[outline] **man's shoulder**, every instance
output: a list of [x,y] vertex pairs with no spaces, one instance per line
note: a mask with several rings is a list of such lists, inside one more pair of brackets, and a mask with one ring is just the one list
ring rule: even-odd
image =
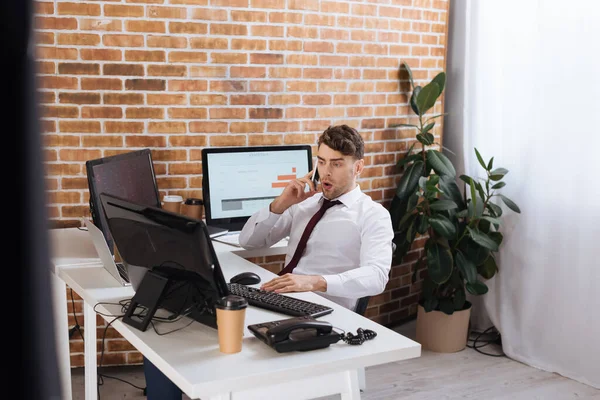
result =
[[374,200],[368,195],[363,192],[361,198],[359,199],[361,207],[363,209],[364,213],[370,216],[389,216],[389,211],[380,203]]

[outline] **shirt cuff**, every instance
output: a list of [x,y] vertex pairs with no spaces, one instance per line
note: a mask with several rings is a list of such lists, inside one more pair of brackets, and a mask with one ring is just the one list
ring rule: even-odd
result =
[[277,214],[270,211],[269,207],[267,207],[260,210],[256,220],[256,224],[260,223],[271,227],[275,225],[281,216],[283,214]]
[[325,280],[327,284],[327,288],[325,292],[326,293],[332,296],[343,296],[348,294],[343,292],[342,287],[342,279],[340,275],[321,275]]

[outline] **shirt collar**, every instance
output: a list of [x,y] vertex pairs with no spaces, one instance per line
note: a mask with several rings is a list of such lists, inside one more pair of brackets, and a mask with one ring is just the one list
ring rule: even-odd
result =
[[[358,200],[362,192],[359,185],[358,183],[355,188],[344,194],[336,198],[330,200],[338,200],[347,207],[349,207]],[[321,199],[319,199],[319,202],[322,203],[322,199],[324,199],[324,197],[322,193],[321,194]]]

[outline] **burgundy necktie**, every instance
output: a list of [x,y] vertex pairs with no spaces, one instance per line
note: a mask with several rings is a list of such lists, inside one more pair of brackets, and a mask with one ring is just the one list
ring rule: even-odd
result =
[[291,261],[283,270],[278,273],[279,277],[287,273],[292,273],[293,270],[297,265],[304,251],[309,237],[318,221],[322,218],[325,213],[327,209],[337,204],[341,204],[342,203],[338,200],[333,201],[323,198],[323,203],[321,207],[310,220],[307,225],[302,235]]

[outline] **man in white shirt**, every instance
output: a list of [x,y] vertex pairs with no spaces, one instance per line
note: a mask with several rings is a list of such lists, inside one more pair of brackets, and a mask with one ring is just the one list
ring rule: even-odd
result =
[[[267,207],[254,214],[246,223],[239,236],[240,245],[247,249],[269,247],[289,235],[284,272],[294,265],[292,273],[286,273],[263,284],[261,289],[279,293],[313,291],[349,309],[354,309],[358,298],[382,294],[388,281],[391,266],[393,230],[389,211],[362,192],[356,181],[364,167],[364,141],[356,130],[346,125],[328,127],[319,137],[318,144],[317,168],[321,181],[321,192],[317,190],[310,178],[312,172],[289,183],[281,194]],[[309,222],[325,203],[335,200],[340,202],[323,211],[322,217],[311,232],[303,233]],[[301,246],[295,258],[296,250],[303,241],[305,246],[303,251]],[[309,237],[305,242],[303,236]]]

